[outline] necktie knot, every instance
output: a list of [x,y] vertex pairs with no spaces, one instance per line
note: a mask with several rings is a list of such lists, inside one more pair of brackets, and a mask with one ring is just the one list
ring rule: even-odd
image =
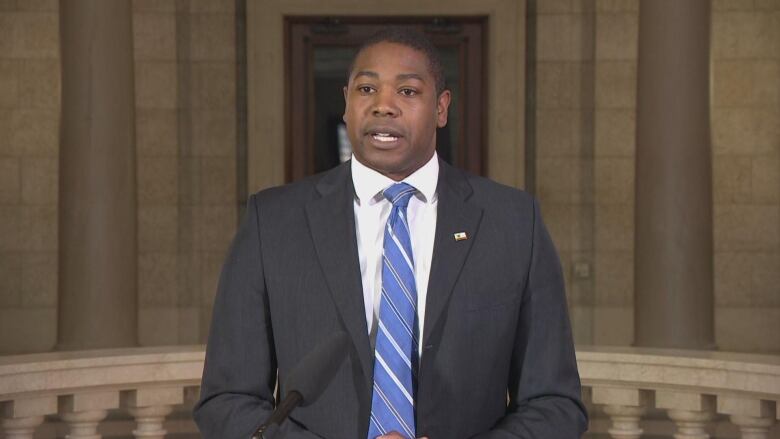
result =
[[416,191],[414,187],[406,183],[400,182],[402,183],[396,183],[383,190],[383,196],[391,202],[393,206],[405,209],[407,206],[411,197]]

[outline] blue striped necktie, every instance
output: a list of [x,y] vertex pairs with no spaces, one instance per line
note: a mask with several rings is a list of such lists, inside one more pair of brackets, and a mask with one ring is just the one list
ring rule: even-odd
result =
[[407,438],[415,438],[415,399],[417,358],[418,348],[417,293],[414,274],[414,265],[408,221],[406,215],[407,206],[416,189],[405,183],[397,183],[383,190],[383,194],[393,205],[384,233],[382,272],[382,287],[375,352],[373,393],[368,438],[371,439],[395,430]]

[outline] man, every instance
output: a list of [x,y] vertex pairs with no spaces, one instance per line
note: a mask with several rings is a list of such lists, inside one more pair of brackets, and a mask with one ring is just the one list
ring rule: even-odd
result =
[[302,358],[335,332],[346,331],[351,339],[348,356],[321,396],[309,406],[297,408],[282,428],[287,438],[525,438],[560,439],[580,437],[586,426],[559,262],[535,201],[521,191],[466,174],[438,160],[436,153],[436,128],[446,125],[450,92],[445,90],[441,64],[432,46],[423,36],[408,31],[388,30],[367,41],[354,59],[345,93],[345,121],[354,152],[351,162],[310,179],[257,193],[250,198],[247,216],[236,236],[221,277],[208,345],[200,399],[194,416],[205,438],[248,438],[273,410],[275,382],[283,380]]

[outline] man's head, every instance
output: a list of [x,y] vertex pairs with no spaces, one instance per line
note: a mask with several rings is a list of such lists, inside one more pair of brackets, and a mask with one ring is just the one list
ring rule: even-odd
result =
[[406,30],[391,29],[379,33],[365,42],[354,59],[350,70],[348,83],[344,90],[346,105],[344,119],[355,156],[361,163],[395,180],[401,180],[421,167],[432,157],[436,147],[436,128],[446,126],[450,94],[445,88],[441,63],[434,47],[422,34]]

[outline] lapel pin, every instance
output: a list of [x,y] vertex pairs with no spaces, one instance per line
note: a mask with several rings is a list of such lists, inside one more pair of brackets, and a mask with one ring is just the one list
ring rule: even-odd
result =
[[455,241],[460,241],[468,239],[466,232],[459,232],[453,234]]

